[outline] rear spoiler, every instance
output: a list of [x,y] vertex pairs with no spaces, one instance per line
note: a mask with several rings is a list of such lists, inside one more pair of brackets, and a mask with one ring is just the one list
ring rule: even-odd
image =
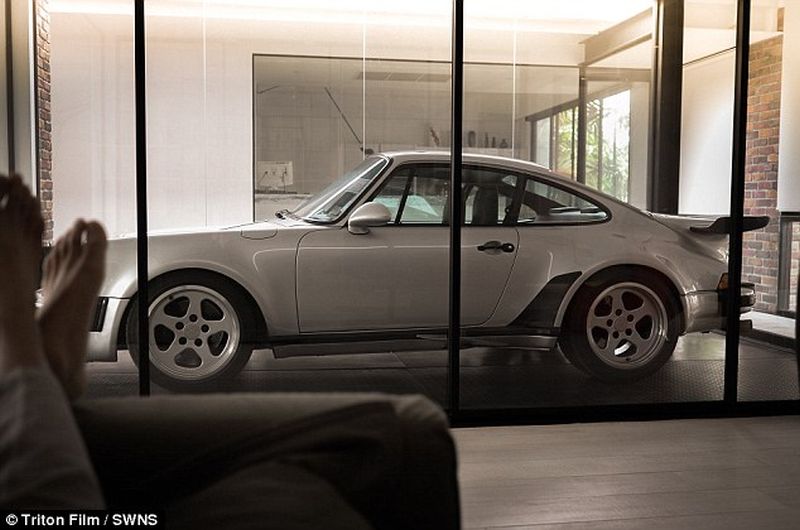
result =
[[[729,216],[717,218],[712,224],[705,226],[691,226],[690,231],[701,234],[729,234],[731,230],[731,220]],[[770,220],[769,216],[745,216],[743,219],[742,230],[745,232],[759,229],[767,226]]]

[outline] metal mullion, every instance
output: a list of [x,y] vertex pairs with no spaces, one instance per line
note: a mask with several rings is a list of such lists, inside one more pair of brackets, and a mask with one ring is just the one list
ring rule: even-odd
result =
[[[587,101],[588,89],[587,70],[585,66],[581,66],[579,70],[578,103],[577,107],[577,167],[573,174],[577,182],[586,184],[586,173],[587,123]],[[576,135],[573,133],[573,140]]]
[[725,366],[724,381],[724,401],[730,405],[736,404],[738,395],[738,367],[739,353],[741,276],[742,270],[744,197],[745,179],[747,104],[749,65],[750,0],[739,0],[737,7],[736,59],[732,162],[730,210],[730,245],[729,250],[726,329]]
[[450,244],[449,251],[449,295],[447,401],[451,416],[457,415],[460,410],[460,341],[461,335],[460,324],[461,314],[460,310],[461,298],[461,221],[463,216],[461,195],[462,173],[463,83],[464,13],[464,0],[452,0],[452,42],[451,49],[452,57],[451,72],[451,153],[449,207]]
[[149,326],[148,308],[149,304],[148,265],[148,248],[147,193],[146,82],[146,58],[144,0],[135,0],[134,11],[134,56],[135,61],[134,80],[135,84],[136,162],[136,204],[137,226],[137,251],[138,327],[137,331],[139,363],[139,390],[141,397],[150,395]]

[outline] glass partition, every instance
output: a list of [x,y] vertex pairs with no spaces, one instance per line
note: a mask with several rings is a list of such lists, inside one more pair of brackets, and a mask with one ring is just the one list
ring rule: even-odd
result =
[[794,93],[798,70],[791,58],[794,43],[800,42],[800,7],[790,2],[762,1],[753,3],[751,14],[749,69],[749,87],[747,97],[747,129],[744,213],[751,222],[763,220],[757,224],[764,227],[744,233],[742,270],[743,294],[753,309],[742,315],[744,322],[740,347],[738,399],[742,401],[795,400],[798,396],[797,360],[794,349],[796,341],[795,333],[798,249],[797,212],[800,208],[797,198],[798,182],[792,153],[796,139],[794,121],[791,117],[797,109]]
[[[644,211],[654,200],[651,181],[668,178],[651,165],[654,106],[668,105],[654,89],[653,2],[603,2],[590,7],[582,2],[530,6],[530,11],[501,3],[470,2],[465,5],[465,57],[486,62],[465,74],[465,125],[485,121],[487,104],[477,105],[474,93],[487,84],[499,92],[513,91],[513,99],[495,98],[495,129],[512,136],[506,152],[492,152],[521,161],[468,159],[476,167],[490,164],[497,174],[480,183],[464,182],[466,192],[477,189],[473,207],[500,211],[490,232],[480,233],[467,222],[462,230],[464,263],[486,253],[487,271],[505,278],[503,293],[493,300],[494,310],[478,325],[462,322],[466,336],[460,368],[464,410],[537,407],[713,401],[721,400],[725,352],[722,314],[718,307],[718,285],[726,269],[727,238],[701,235],[703,228],[728,211],[727,201],[712,207],[686,171],[677,176],[687,198],[680,213],[695,213],[700,217],[654,216]],[[688,73],[684,83],[684,105],[704,95]],[[464,313],[478,302],[467,276],[462,285]],[[716,167],[714,177],[722,188],[730,189],[730,173]],[[490,143],[476,133],[477,153]],[[465,154],[472,152],[470,128],[465,135]],[[499,267],[510,255],[515,259],[507,270]],[[719,129],[732,136],[732,121]],[[486,240],[473,247],[472,236]],[[477,195],[491,196],[482,206]],[[692,200],[699,208],[689,212]],[[687,139],[698,132],[686,131]]]
[[[447,227],[417,235],[412,227],[395,226],[380,219],[392,202],[375,198],[407,169],[406,157],[381,153],[449,146],[449,55],[440,55],[449,41],[449,2],[402,6],[366,3],[223,2],[219,1],[146,2],[148,162],[151,372],[155,392],[256,391],[377,391],[426,394],[443,401],[446,362],[440,337],[446,323],[447,291],[433,281],[447,275]],[[436,159],[446,165],[450,156]]]
[[[155,391],[344,390],[422,392],[444,403],[447,359],[449,149],[451,144],[451,2],[377,2],[154,0],[146,2],[147,87],[151,345]],[[459,373],[463,410],[718,401],[722,400],[726,343],[723,325],[731,183],[736,5],[733,0],[683,2],[683,27],[656,28],[653,1],[492,2],[466,1],[463,127],[462,329],[465,336]],[[132,2],[51,0],[47,17],[51,81],[43,61],[37,116],[41,197],[53,239],[80,217],[99,217],[112,238],[108,288],[101,298],[102,355],[89,367],[91,395],[135,393],[135,347],[135,200]],[[797,20],[783,1],[756,1],[752,14],[745,211],[743,274],[745,315],[740,349],[739,398],[746,401],[797,398],[796,368],[790,367],[796,301],[800,207],[792,156],[792,64],[785,59]],[[663,96],[664,68],[663,37],[679,35],[680,101]],[[677,166],[674,176],[664,162],[662,117],[681,113],[670,156]]]
[[[46,241],[52,243],[69,232],[78,219],[99,220],[109,237],[106,277],[93,316],[88,347],[88,397],[138,394],[138,371],[127,350],[122,315],[128,311],[130,298],[135,291],[136,243],[134,76],[133,53],[133,1],[92,2],[64,1],[36,2],[38,59],[36,71],[38,78],[39,195],[47,222]],[[46,289],[42,301],[47,304]]]

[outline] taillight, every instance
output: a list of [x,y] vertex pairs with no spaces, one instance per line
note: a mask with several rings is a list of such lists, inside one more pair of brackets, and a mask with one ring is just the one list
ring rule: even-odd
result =
[[718,291],[725,290],[727,289],[729,284],[728,279],[728,273],[723,273],[718,283],[717,289]]

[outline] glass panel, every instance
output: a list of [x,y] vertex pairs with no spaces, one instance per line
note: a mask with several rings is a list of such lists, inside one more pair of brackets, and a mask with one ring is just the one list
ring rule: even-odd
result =
[[[516,36],[518,62],[515,71],[514,85],[515,141],[514,157],[535,162],[551,169],[561,168],[561,172],[566,175],[574,175],[574,151],[577,139],[573,134],[576,130],[572,114],[577,105],[579,77],[579,68],[565,65],[542,65],[526,64],[522,61],[539,61],[543,60],[535,52],[537,43],[529,41],[536,38],[537,33],[519,32]],[[558,123],[558,116],[570,123],[561,123],[562,127],[559,132]]]
[[[110,237],[105,277],[97,304],[93,310],[88,352],[88,397],[102,397],[138,394],[138,372],[127,350],[125,326],[120,329],[118,317],[129,308],[131,295],[136,291],[135,272],[136,268],[135,135],[133,67],[133,1],[119,1],[112,4],[66,0],[61,2],[37,2],[39,61],[35,69],[39,84],[39,116],[37,131],[39,139],[39,194],[47,223],[46,240],[52,242],[68,233],[78,219],[97,219]],[[67,344],[59,339],[59,348]],[[49,62],[42,52],[49,52]],[[43,302],[47,304],[46,289]]]
[[[784,229],[791,234],[789,246],[791,250],[780,257],[782,261],[789,261],[789,279],[788,292],[786,298],[788,298],[788,304],[781,309],[787,312],[795,312],[794,318],[797,318],[798,297],[800,297],[798,293],[798,287],[800,284],[800,221],[792,221],[789,223],[791,228]],[[790,254],[787,258],[786,254]]]
[[[383,52],[392,40],[399,37],[367,28],[367,47],[369,59],[364,62],[365,73],[365,141],[368,148],[376,152],[415,149],[444,149],[450,146],[450,71],[449,58],[438,49],[426,48],[414,54],[408,49],[403,59],[373,59],[379,52]],[[434,43],[443,35],[435,32],[430,44]],[[395,51],[389,56],[397,56]],[[402,34],[403,30],[394,33]]]
[[[714,219],[657,216],[638,210],[648,205],[651,179],[667,179],[659,168],[649,169],[650,138],[658,136],[651,125],[653,64],[652,2],[575,2],[520,8],[518,4],[476,1],[466,15],[466,57],[486,62],[495,76],[497,91],[512,90],[513,106],[497,98],[509,124],[524,116],[527,127],[515,127],[513,156],[548,165],[557,177],[518,161],[486,160],[486,166],[507,164],[530,178],[517,203],[519,224],[463,228],[464,256],[477,263],[485,257],[483,279],[503,275],[504,289],[491,314],[476,326],[463,322],[466,346],[462,349],[461,396],[464,409],[703,401],[722,400],[724,341],[716,287],[726,269],[727,238],[702,232]],[[725,215],[728,204],[698,184],[694,165],[703,165],[701,151],[720,147],[698,141],[684,150],[686,166],[680,171],[681,213]],[[688,64],[684,94],[686,108],[694,108],[705,94]],[[719,164],[707,176],[718,188],[730,187],[730,171]],[[694,139],[703,129],[696,116],[684,114],[683,132]],[[506,271],[498,258],[507,254],[514,256],[514,266]],[[722,136],[731,137],[731,122],[716,122]],[[463,297],[462,311],[467,311],[475,301],[475,295]],[[718,77],[707,82],[730,88],[730,80]],[[464,105],[472,120],[481,118],[475,107]],[[468,293],[475,287],[465,275],[461,288]],[[660,101],[659,111],[669,111],[670,101]],[[505,68],[514,66],[510,81]]]
[[607,219],[608,215],[603,209],[596,204],[567,190],[538,180],[527,180],[518,220],[518,224],[551,224],[595,222]]
[[[449,185],[449,166],[437,165],[404,166],[393,174],[372,200],[383,204],[390,210],[393,219],[397,218],[396,224],[416,224],[441,225],[449,223],[447,216]],[[464,168],[463,175],[464,225],[487,226],[501,224],[514,224],[518,177],[510,173],[477,168],[468,166]]]
[[393,174],[378,194],[373,200],[387,206],[392,214],[395,224],[416,224],[441,225],[446,223],[445,212],[448,198],[449,170],[445,167],[438,168],[427,166],[402,169]]
[[371,156],[337,179],[320,192],[310,197],[307,202],[290,212],[296,216],[311,222],[331,223],[340,219],[361,196],[364,192],[389,163],[387,158],[376,156]]
[[549,167],[550,163],[551,124],[551,118],[546,118],[540,119],[535,122],[535,144],[533,161],[545,167]]
[[797,361],[794,355],[798,256],[797,244],[800,180],[797,176],[798,165],[792,153],[798,148],[794,115],[800,108],[791,94],[797,89],[800,70],[790,58],[800,39],[800,7],[795,3],[766,0],[752,3],[751,16],[745,174],[745,215],[755,218],[766,216],[770,220],[765,227],[744,234],[742,272],[744,308],[739,368],[739,400],[744,401],[798,399]]
[[[270,219],[276,211],[295,208],[303,200],[325,188],[333,179],[348,172],[362,160],[363,116],[363,61],[358,58],[341,58],[253,55],[253,87],[255,159],[254,163],[255,219]],[[353,52],[360,51],[360,43],[353,43]]]
[[464,219],[466,225],[481,226],[506,225],[513,224],[515,215],[515,205],[518,195],[517,189],[520,177],[508,171],[497,171],[474,167],[466,167],[463,172],[463,180],[464,186],[463,197],[465,201]]
[[[684,30],[680,179],[679,214],[699,217],[686,223],[696,226],[708,226],[716,219],[730,214],[731,165],[733,128],[734,57],[736,1],[723,0],[718,2],[686,1]],[[689,333],[680,340],[675,356],[685,367],[695,369],[685,374],[694,374],[708,386],[709,399],[722,399],[723,390],[726,337],[723,331],[725,312],[722,308],[723,290],[722,276],[727,269],[729,238],[724,234],[695,232],[697,242],[714,253],[708,253],[720,265],[710,267],[705,292],[697,291],[692,298],[708,307],[703,312],[707,317],[712,304],[719,308],[711,333]]]
[[[586,125],[586,180],[587,185],[641,208],[646,207],[647,197],[648,147],[646,139],[650,120],[650,88],[651,64],[649,58],[640,51],[628,57],[609,57],[586,69],[585,77],[587,82]],[[652,48],[652,40],[648,39],[634,48]]]
[[574,177],[575,173],[577,129],[576,116],[575,108],[570,108],[562,111],[555,115],[554,119],[555,137],[555,145],[554,152],[555,156],[554,171],[564,176],[570,177]]
[[[413,232],[413,227],[385,226],[384,210],[377,204],[364,206],[394,166],[396,155],[382,156],[381,152],[449,146],[449,1],[399,6],[389,2],[229,2],[206,0],[147,2],[149,178],[151,225],[160,231],[151,233],[151,313],[153,382],[161,391],[376,391],[425,394],[443,400],[446,362],[441,339],[419,339],[420,327],[439,335],[447,317],[447,230]],[[396,219],[404,186],[380,201]],[[418,197],[431,201],[417,182]]]

